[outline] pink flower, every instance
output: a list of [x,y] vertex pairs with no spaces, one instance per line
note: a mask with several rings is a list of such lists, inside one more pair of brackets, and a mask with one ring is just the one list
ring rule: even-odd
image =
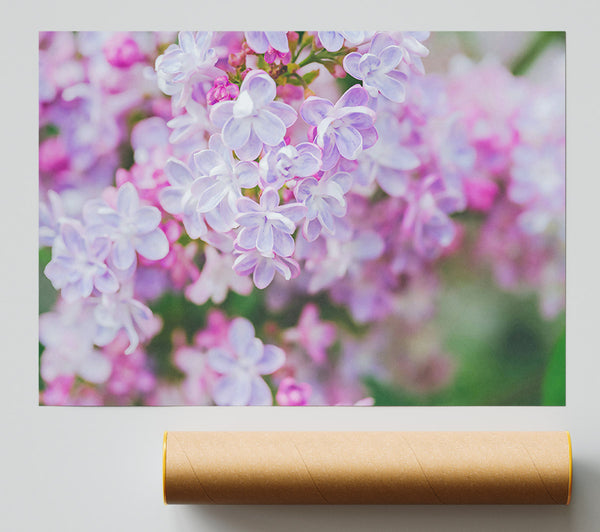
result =
[[238,86],[229,82],[227,76],[220,76],[215,79],[214,84],[207,94],[207,102],[209,105],[213,105],[221,101],[235,99],[239,94],[239,90]]
[[287,377],[282,380],[276,395],[276,401],[281,406],[303,406],[307,405],[313,388],[307,383],[298,383],[291,377]]
[[288,329],[284,334],[284,339],[289,342],[295,342],[304,347],[309,355],[317,364],[321,364],[326,360],[327,354],[327,349],[332,346],[335,341],[336,335],[336,329],[334,325],[328,322],[319,321],[319,314],[317,306],[312,303],[305,305],[296,328]]
[[39,148],[39,166],[40,172],[49,173],[54,173],[69,169],[69,156],[65,145],[61,137],[53,137],[44,141]]
[[464,182],[468,208],[473,210],[485,212],[489,211],[493,205],[499,191],[499,187],[494,181],[483,178],[469,178],[464,179],[463,184]]
[[128,68],[136,63],[144,60],[144,56],[135,40],[125,33],[116,33],[106,41],[103,47],[104,54],[108,63],[117,68]]

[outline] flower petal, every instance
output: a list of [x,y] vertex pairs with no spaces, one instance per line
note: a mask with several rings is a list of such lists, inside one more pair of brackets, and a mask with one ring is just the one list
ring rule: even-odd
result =
[[309,124],[317,127],[321,121],[333,110],[334,106],[330,101],[322,98],[311,96],[303,103],[300,109],[300,113],[304,121]]
[[358,85],[354,85],[343,94],[335,105],[336,109],[341,109],[339,108],[345,107],[366,106],[368,101],[368,94],[362,87]]
[[268,103],[273,101],[276,95],[276,85],[273,79],[268,74],[264,73],[261,75],[255,75],[250,78],[246,86],[247,91],[250,96],[255,108],[261,108],[267,105]]
[[147,233],[155,229],[159,224],[161,220],[160,212],[158,208],[151,206],[142,206],[137,212],[134,219],[134,223],[138,234],[142,234]]
[[227,121],[223,128],[223,140],[229,148],[236,150],[247,143],[251,132],[252,120],[245,118],[235,118],[233,117]]
[[137,238],[135,247],[140,255],[150,260],[161,260],[169,253],[169,244],[167,238],[161,229],[157,228],[149,233]]
[[281,231],[273,231],[274,236],[273,251],[277,254],[281,256],[291,256],[294,250],[295,245],[293,237],[289,234]]
[[272,281],[274,277],[275,273],[275,268],[273,264],[272,260],[265,257],[261,257],[258,261],[254,270],[253,277],[253,281],[256,287],[260,289],[266,288]]
[[362,150],[362,138],[358,131],[352,127],[341,126],[335,130],[336,145],[342,157],[351,160],[355,160]]
[[135,262],[136,258],[134,246],[132,244],[128,239],[121,237],[115,241],[112,253],[112,259],[116,268],[120,270],[127,270]]
[[261,254],[266,255],[273,253],[274,238],[273,231],[273,226],[269,223],[264,223],[260,226],[259,226],[256,243],[256,248]]
[[249,403],[251,395],[251,380],[248,374],[240,372],[236,372],[220,379],[215,386],[212,395],[216,404],[220,406],[244,406]]
[[228,120],[232,117],[233,113],[233,109],[235,104],[233,101],[222,101],[212,106],[210,113],[210,119],[215,126],[219,128],[222,128]]
[[270,45],[276,50],[283,53],[287,53],[289,50],[289,46],[287,36],[287,32],[278,31],[274,32],[265,32],[266,37],[268,40]]
[[351,76],[357,79],[361,79],[362,77],[359,68],[359,63],[361,58],[361,54],[357,52],[352,52],[344,57],[343,62],[343,66],[346,72]]
[[236,370],[238,366],[236,358],[227,350],[221,347],[214,347],[208,353],[208,363],[211,368],[218,373],[227,374]]
[[259,362],[255,365],[255,369],[262,375],[271,374],[281,368],[285,362],[285,352],[280,348],[274,345],[268,344],[264,346],[262,357]]
[[259,112],[257,116],[253,118],[252,125],[259,139],[264,143],[271,146],[277,145],[284,137],[287,129],[281,119],[269,111],[264,109]]
[[271,101],[266,108],[281,119],[286,127],[290,127],[296,120],[298,115],[296,111],[289,105],[279,101]]
[[218,167],[223,165],[224,162],[219,154],[215,151],[210,149],[197,152],[193,155],[194,166],[198,169],[198,175],[206,176],[210,176],[213,170]]
[[116,202],[117,211],[122,215],[132,216],[139,208],[139,199],[138,194],[133,184],[129,182],[127,182],[120,187],[117,196],[117,204]]
[[269,46],[269,42],[264,32],[256,31],[245,31],[245,36],[247,43],[254,52],[261,53],[265,53]]
[[230,344],[238,358],[243,355],[247,347],[255,338],[255,328],[249,320],[245,318],[239,317],[232,321],[228,331],[228,339]]
[[251,389],[250,398],[248,404],[255,406],[271,406],[273,402],[272,392],[266,383],[263,379],[257,376],[251,379]]
[[251,161],[257,158],[260,154],[263,147],[263,144],[254,131],[251,131],[250,135],[247,142],[242,146],[236,149],[235,150],[237,156],[243,161]]
[[159,196],[160,203],[165,211],[171,214],[181,214],[183,211],[183,205],[182,201],[184,196],[185,190],[179,187],[167,187],[160,191]]
[[169,158],[165,166],[164,170],[171,185],[186,186],[193,181],[193,177],[188,167],[182,162],[174,158]]

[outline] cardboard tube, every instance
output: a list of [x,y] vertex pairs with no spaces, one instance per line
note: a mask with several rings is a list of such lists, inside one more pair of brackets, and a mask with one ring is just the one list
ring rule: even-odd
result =
[[165,503],[194,504],[569,504],[571,489],[571,448],[569,432],[169,432],[164,435],[163,480]]

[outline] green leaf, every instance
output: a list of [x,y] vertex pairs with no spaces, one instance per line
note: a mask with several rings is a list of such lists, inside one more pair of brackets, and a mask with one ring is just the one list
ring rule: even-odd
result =
[[553,347],[542,386],[542,404],[545,406],[564,406],[566,403],[566,335],[564,330]]
[[308,85],[314,81],[319,75],[320,71],[318,70],[313,70],[303,75],[303,78],[306,84]]

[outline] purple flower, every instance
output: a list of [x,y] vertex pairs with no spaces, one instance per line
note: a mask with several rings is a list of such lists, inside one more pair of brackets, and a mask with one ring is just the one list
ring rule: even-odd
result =
[[289,52],[289,46],[287,38],[287,32],[280,31],[272,32],[248,31],[250,32],[245,32],[245,37],[248,44],[253,51],[257,53],[266,53],[270,47],[280,52],[285,53]]
[[133,284],[129,283],[121,288],[116,294],[104,294],[94,310],[94,315],[97,326],[96,335],[94,341],[98,346],[104,346],[112,342],[120,331],[124,330],[129,340],[129,345],[124,354],[131,354],[138,346],[141,339],[148,339],[160,330],[161,322],[155,318],[152,312],[147,306],[133,298]]
[[277,61],[283,65],[289,64],[291,59],[291,52],[281,52],[277,50],[272,47],[270,47],[264,55],[265,62],[269,64],[273,64]]
[[368,100],[368,94],[364,89],[358,86],[353,86],[345,92],[334,106],[329,100],[316,97],[310,97],[305,101],[300,109],[300,113],[303,119],[309,124],[316,127],[315,143],[323,150],[323,163],[322,170],[330,170],[339,160],[340,156],[349,160],[355,160],[363,150],[372,146],[377,140],[377,130],[373,127],[376,113],[367,106]]
[[288,145],[282,147],[268,152],[260,161],[260,182],[263,188],[272,187],[279,189],[288,181],[297,177],[307,177],[316,174],[320,169],[322,164],[321,159],[321,150],[314,144],[306,142],[301,143],[296,146]]
[[310,242],[315,241],[324,228],[332,236],[335,232],[335,225],[334,218],[343,217],[346,213],[346,201],[343,195],[348,192],[352,183],[352,176],[346,172],[339,172],[332,175],[325,175],[318,180],[313,177],[306,178],[299,183],[295,191],[296,199],[307,207],[306,217],[303,228],[303,235]]
[[375,179],[385,192],[391,196],[400,197],[407,193],[409,182],[409,171],[418,168],[421,164],[419,159],[412,151],[401,144],[403,140],[401,127],[396,117],[391,114],[382,114],[377,117],[375,125],[378,133],[378,141],[372,148],[362,153],[359,159],[359,164],[354,174],[358,183],[363,186],[370,186]]
[[176,215],[181,215],[185,229],[189,236],[193,239],[204,237],[208,231],[204,214],[197,211],[198,198],[192,194],[192,186],[196,179],[189,167],[182,162],[174,158],[170,158],[167,162],[164,171],[171,186],[163,189],[159,195],[160,204],[166,212]]
[[165,52],[156,59],[155,67],[159,87],[166,95],[175,96],[174,104],[177,109],[184,106],[191,96],[195,84],[204,81],[211,81],[216,77],[224,73],[214,66],[218,59],[214,49],[210,47],[212,36],[212,32],[197,32],[194,36],[193,32],[179,32],[178,40],[180,45],[173,44],[168,47]]
[[197,305],[201,305],[205,303],[210,299],[216,304],[223,303],[230,289],[239,294],[248,295],[252,290],[252,283],[249,278],[237,275],[233,270],[234,257],[229,253],[219,254],[216,249],[211,246],[207,246],[205,250],[206,261],[197,280],[186,288],[185,294],[188,299]]
[[306,207],[298,203],[295,203],[279,206],[280,199],[276,190],[272,188],[268,188],[262,193],[259,204],[248,198],[240,198],[236,204],[240,213],[235,219],[242,227],[236,241],[236,245],[246,250],[256,249],[263,255],[268,256],[274,253],[283,257],[290,257],[294,250],[294,240],[291,235],[295,230],[297,222],[301,220],[306,211]]
[[215,371],[222,375],[217,381],[213,390],[213,398],[216,404],[221,406],[262,405],[271,405],[273,401],[272,393],[268,386],[261,376],[272,373],[279,369],[285,362],[285,353],[279,348],[273,345],[263,345],[262,341],[255,337],[255,331],[251,322],[244,318],[237,318],[232,321],[228,331],[228,349],[217,347],[210,350],[208,354],[209,365]]
[[290,105],[277,101],[273,101],[276,95],[276,84],[268,74],[260,70],[254,70],[247,75],[242,83],[239,96],[236,101],[226,101],[220,102],[213,106],[210,115],[211,119],[216,126],[222,128],[223,142],[234,151],[240,159],[249,161],[258,157],[264,145],[275,146],[282,142],[286,133],[286,129],[294,123],[297,117],[297,113]]
[[403,59],[403,50],[386,34],[378,33],[371,43],[369,52],[362,54],[355,52],[348,54],[343,61],[344,69],[353,77],[363,81],[363,87],[368,91],[369,95],[375,98],[380,94],[395,102],[403,102],[405,98],[405,90],[404,83],[407,78],[405,74],[395,70]]
[[422,259],[430,261],[439,257],[444,250],[452,244],[457,233],[456,225],[448,215],[464,208],[464,199],[461,194],[457,195],[453,189],[447,187],[443,180],[439,176],[431,175],[422,180],[410,196],[408,205],[402,223],[399,234],[407,247],[406,253],[401,253],[396,260],[395,267],[398,271],[404,271],[403,262],[407,264],[412,251]]
[[150,260],[161,260],[168,254],[169,244],[165,235],[159,227],[161,216],[159,209],[151,206],[140,206],[138,194],[132,183],[125,183],[118,190],[115,210],[102,202],[94,202],[87,210],[87,220],[93,224],[90,230],[97,234],[110,237],[113,241],[112,258],[115,267],[121,270],[127,270],[136,264],[136,251],[142,256]]
[[93,305],[89,305],[89,300],[84,301],[80,300],[71,303],[63,299],[59,301],[54,311],[40,315],[39,324],[39,338],[45,349],[40,362],[40,374],[46,383],[50,383],[61,377],[78,375],[89,382],[102,383],[109,377],[111,370],[111,364],[100,352],[93,347],[93,340],[96,327],[91,314]]
[[207,102],[209,105],[213,105],[221,101],[235,99],[239,94],[239,90],[238,86],[229,82],[228,76],[219,76],[214,81],[213,88],[211,88],[207,94]]
[[115,67],[126,69],[136,63],[144,60],[144,55],[141,51],[137,42],[130,36],[126,33],[116,33],[104,43],[103,50],[105,56],[108,63]]
[[209,149],[195,153],[193,157],[196,170],[200,177],[194,181],[191,187],[192,197],[197,198],[196,211],[200,213],[204,213],[208,222],[216,231],[224,232],[236,227],[235,218],[238,213],[236,202],[242,197],[241,188],[254,188],[258,181],[258,167],[254,162],[244,161],[235,163],[231,150],[225,146],[220,135],[216,134],[210,138]]
[[66,220],[61,198],[55,191],[49,190],[47,194],[48,198],[48,204],[40,202],[39,211],[39,238],[40,246],[52,246],[59,233],[60,225]]
[[290,257],[282,257],[272,254],[265,256],[255,249],[248,250],[237,248],[236,252],[238,255],[233,266],[234,271],[239,275],[245,276],[252,273],[255,286],[260,289],[266,288],[272,281],[277,271],[285,280],[289,280],[298,276],[300,272],[299,264]]
[[308,289],[309,293],[315,293],[329,286],[335,281],[344,277],[349,273],[354,273],[364,267],[363,263],[379,258],[385,250],[385,243],[380,235],[373,231],[363,231],[356,234],[348,241],[341,241],[334,239],[327,239],[327,256],[313,267],[314,273],[310,280]]
[[316,364],[321,364],[326,360],[327,354],[327,349],[332,346],[335,341],[336,335],[336,327],[331,323],[319,320],[319,312],[317,306],[312,303],[308,303],[303,309],[296,328],[286,330],[284,334],[284,339],[289,342],[295,342],[304,347],[311,358]]
[[423,75],[425,71],[421,58],[428,56],[429,50],[421,43],[429,38],[430,32],[424,31],[416,32],[400,32],[392,34],[394,39],[402,49],[403,53],[403,63],[407,65],[411,70],[418,74]]
[[311,385],[307,383],[297,382],[291,377],[285,377],[282,381],[277,392],[276,397],[277,403],[281,406],[304,406],[308,404],[312,391]]
[[94,237],[85,234],[83,229],[79,223],[75,221],[63,222],[60,228],[59,234],[54,243],[52,251],[52,259],[43,271],[55,288],[62,290],[62,296],[65,300],[69,301],[90,296],[95,287],[99,292],[110,293],[116,292],[119,286],[117,278],[104,262],[110,252],[110,239],[101,237]]
[[191,99],[185,104],[185,112],[173,118],[167,122],[167,126],[173,130],[168,139],[171,144],[177,144],[198,139],[204,140],[205,133],[213,131],[214,128],[210,120],[206,107]]
[[319,31],[318,36],[325,49],[331,52],[335,52],[341,49],[345,40],[352,44],[359,44],[365,41],[367,37],[367,32],[361,31],[349,31],[345,32],[325,31]]

